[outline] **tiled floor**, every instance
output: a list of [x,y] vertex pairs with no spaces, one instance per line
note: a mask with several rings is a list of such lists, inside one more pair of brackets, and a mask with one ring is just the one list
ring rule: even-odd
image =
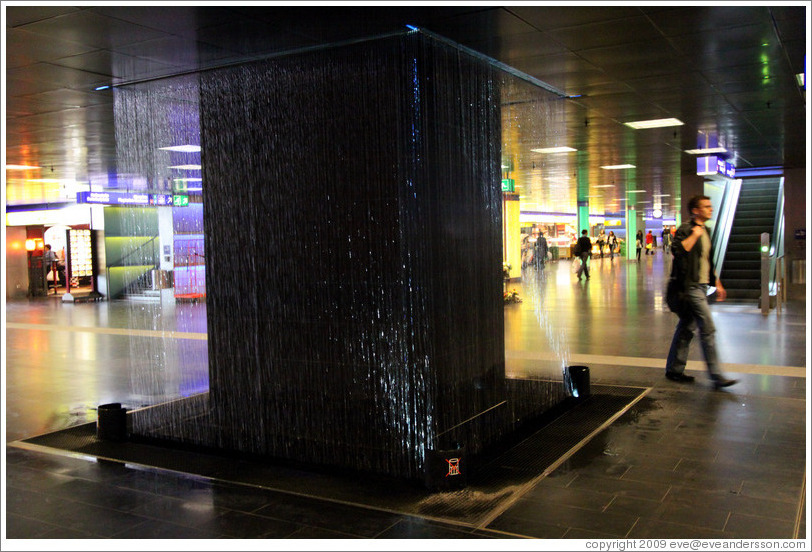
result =
[[116,401],[133,408],[196,392],[206,387],[205,304],[103,302],[66,305],[52,298],[6,304],[6,388],[5,537],[9,539],[276,538],[493,538],[532,537],[556,539],[623,538],[806,538],[807,412],[807,352],[806,303],[789,303],[781,314],[761,315],[755,305],[714,304],[721,361],[728,375],[742,381],[724,392],[711,391],[704,375],[698,344],[693,346],[689,368],[698,378],[692,386],[670,382],[663,377],[663,364],[676,318],[664,308],[662,289],[669,260],[660,253],[639,263],[593,259],[591,281],[576,282],[566,261],[550,263],[540,279],[528,273],[527,285],[516,284],[525,301],[506,307],[507,371],[512,378],[556,375],[562,365],[587,364],[593,382],[651,388],[647,395],[553,470],[516,494],[516,499],[475,525],[343,502],[143,467],[19,448],[21,439],[94,420],[96,405]]

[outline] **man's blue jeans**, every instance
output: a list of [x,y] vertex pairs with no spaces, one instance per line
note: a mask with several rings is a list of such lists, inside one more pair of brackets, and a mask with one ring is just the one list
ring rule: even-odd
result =
[[685,307],[679,315],[679,320],[671,344],[666,363],[666,373],[683,374],[686,366],[691,342],[695,332],[698,327],[703,354],[706,362],[709,375],[712,380],[719,380],[722,376],[719,367],[715,342],[715,329],[707,299],[708,284],[698,284],[689,287],[684,294]]

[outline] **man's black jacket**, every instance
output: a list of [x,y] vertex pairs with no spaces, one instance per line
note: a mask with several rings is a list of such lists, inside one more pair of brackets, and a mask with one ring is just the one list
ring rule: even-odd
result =
[[[671,277],[681,283],[683,291],[691,286],[699,283],[699,276],[700,259],[702,251],[702,240],[698,239],[689,252],[683,248],[682,241],[691,235],[693,227],[699,225],[692,220],[681,225],[676,231],[671,246],[671,250],[674,257],[672,266]],[[711,248],[708,256],[710,273],[708,277],[709,286],[715,286],[716,278],[713,262],[713,247],[711,238]]]

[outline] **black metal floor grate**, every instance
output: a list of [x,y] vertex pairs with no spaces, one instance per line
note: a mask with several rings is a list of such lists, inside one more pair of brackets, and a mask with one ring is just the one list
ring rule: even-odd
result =
[[503,453],[485,462],[462,490],[443,492],[430,492],[416,484],[368,474],[336,473],[261,460],[244,459],[140,443],[99,441],[96,437],[96,423],[90,423],[23,440],[22,443],[129,464],[140,469],[170,470],[219,481],[253,486],[275,491],[409,515],[413,515],[481,528],[518,498],[597,432],[604,428],[647,393],[647,388],[592,385],[592,395]]

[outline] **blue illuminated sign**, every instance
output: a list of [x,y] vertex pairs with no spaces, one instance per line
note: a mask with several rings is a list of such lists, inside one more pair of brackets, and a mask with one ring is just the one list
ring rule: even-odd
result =
[[729,178],[734,178],[735,174],[735,168],[732,164],[727,162],[722,159],[717,158],[717,167],[716,172]]
[[85,191],[87,192],[77,192],[76,199],[77,203],[103,204],[112,205],[150,205],[150,194],[138,193],[106,192]]
[[721,175],[731,179],[735,177],[735,167],[730,163],[716,156],[705,156],[697,158],[697,174],[706,176]]

